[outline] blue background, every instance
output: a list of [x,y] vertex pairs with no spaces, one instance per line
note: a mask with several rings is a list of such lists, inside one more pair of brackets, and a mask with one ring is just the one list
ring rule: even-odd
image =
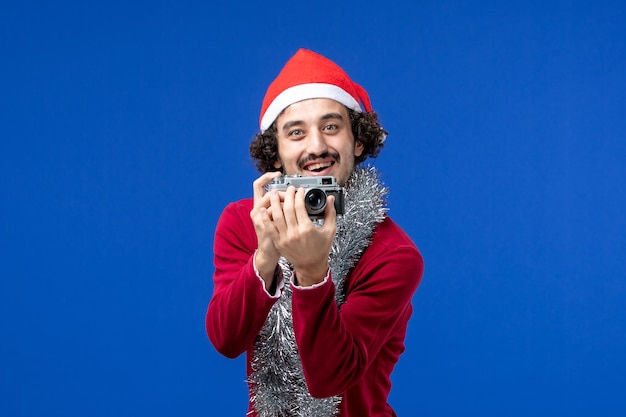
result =
[[626,416],[626,186],[626,3],[619,1],[477,1],[419,1],[394,3],[186,1],[32,2],[0,4],[0,416],[243,416],[247,400],[244,359],[229,360],[216,353],[204,333],[204,313],[212,292],[212,239],[217,218],[228,201],[249,196],[256,174],[248,155],[248,142],[257,130],[258,112],[266,87],[297,48],[308,47],[336,61],[367,89],[390,137],[375,164],[391,189],[390,214],[418,244],[427,263],[406,342],[407,349],[394,373],[391,402],[400,416],[553,416]]

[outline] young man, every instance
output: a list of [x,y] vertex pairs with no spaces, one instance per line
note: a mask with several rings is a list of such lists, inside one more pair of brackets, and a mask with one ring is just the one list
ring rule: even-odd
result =
[[[246,351],[249,392],[249,415],[262,417],[277,416],[395,416],[387,400],[391,388],[390,375],[404,348],[407,323],[412,312],[411,299],[421,280],[423,269],[422,258],[411,239],[386,215],[385,201],[386,189],[380,182],[375,170],[357,166],[367,158],[378,154],[387,133],[377,123],[366,91],[333,62],[313,52],[301,48],[287,63],[268,89],[262,106],[259,133],[251,144],[251,153],[263,175],[253,183],[254,197],[228,204],[217,225],[214,243],[214,291],[206,317],[206,330],[211,341],[218,351],[228,357],[235,357]],[[309,177],[333,176],[344,189],[344,215],[336,215],[333,196],[329,195],[322,221],[312,221],[305,206],[305,187],[266,191],[267,185],[282,174]]]

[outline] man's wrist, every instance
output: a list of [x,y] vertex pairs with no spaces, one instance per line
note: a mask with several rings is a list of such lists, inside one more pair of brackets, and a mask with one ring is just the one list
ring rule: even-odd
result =
[[325,269],[305,270],[300,269],[296,269],[294,273],[294,281],[295,285],[302,287],[307,287],[315,285],[321,283],[328,277],[329,269],[326,265]]
[[254,265],[258,275],[262,278],[268,291],[273,287],[276,275],[276,271],[278,263],[278,258],[274,259],[270,259],[264,255],[258,248],[254,256]]

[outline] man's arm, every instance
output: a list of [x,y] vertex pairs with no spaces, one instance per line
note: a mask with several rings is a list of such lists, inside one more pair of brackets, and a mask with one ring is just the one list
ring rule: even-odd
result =
[[249,216],[251,206],[247,206],[241,203],[232,203],[224,210],[216,228],[214,244],[214,290],[206,316],[206,330],[209,338],[217,350],[224,355],[231,358],[239,355],[251,346],[262,327],[271,308],[277,299],[269,294],[254,270],[254,256],[257,245],[255,231]]
[[335,287],[330,280],[323,285],[313,289],[295,287],[293,293],[293,321],[296,338],[307,384],[312,395],[322,397],[340,394],[359,380],[377,357],[382,347],[388,340],[399,320],[407,320],[410,313],[410,302],[422,276],[423,262],[420,254],[413,245],[393,247],[393,252],[383,252],[384,247],[370,248],[382,253],[369,257],[358,264],[351,276],[352,285],[340,312],[334,301]]

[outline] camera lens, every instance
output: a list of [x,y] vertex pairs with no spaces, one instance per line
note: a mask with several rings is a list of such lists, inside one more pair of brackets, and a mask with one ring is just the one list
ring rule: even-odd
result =
[[327,198],[326,197],[326,193],[322,190],[314,188],[308,191],[305,196],[305,204],[308,213],[312,215],[316,215],[324,212],[326,205]]

